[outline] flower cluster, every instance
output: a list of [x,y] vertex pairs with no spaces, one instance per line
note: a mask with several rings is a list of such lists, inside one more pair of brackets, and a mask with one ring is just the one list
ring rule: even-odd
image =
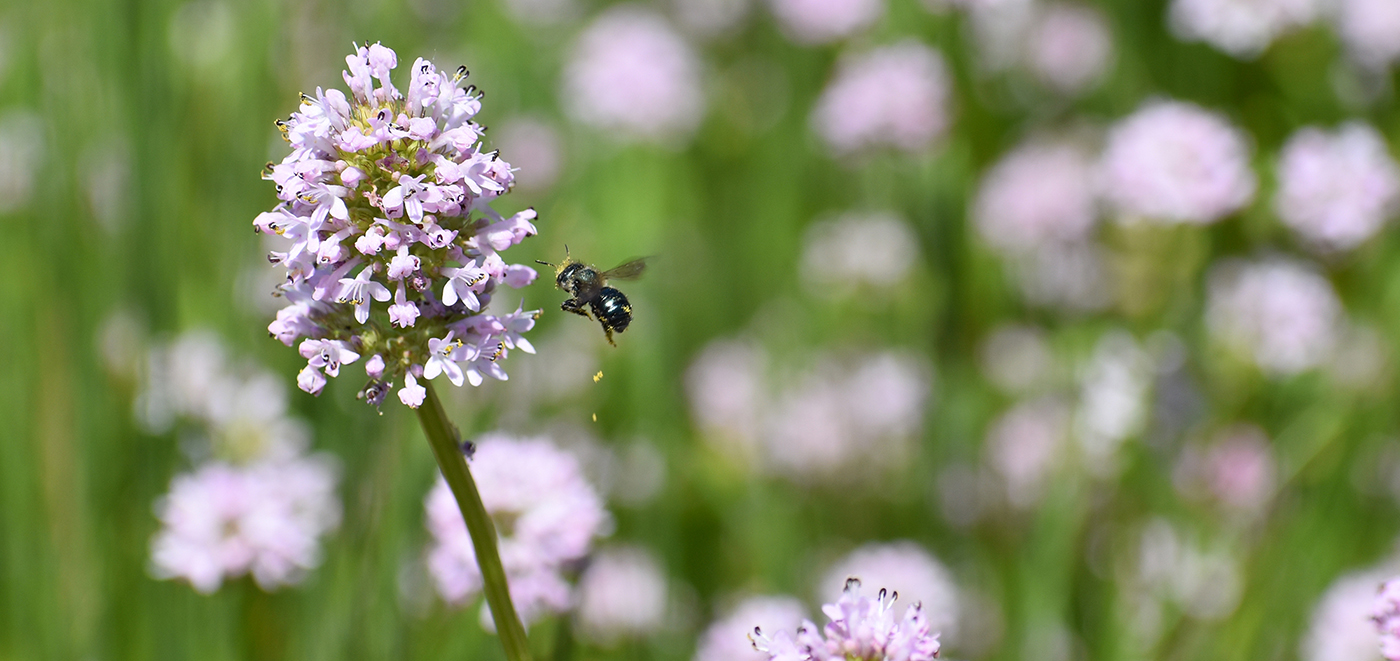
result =
[[736,606],[725,616],[712,623],[703,634],[694,657],[694,661],[766,661],[768,656],[756,650],[745,637],[755,629],[775,631],[798,627],[806,618],[806,610],[799,600],[786,596],[755,596],[744,600]]
[[868,28],[881,18],[884,12],[884,2],[880,0],[769,0],[770,10],[783,32],[796,43],[803,45],[817,45],[835,42]]
[[1171,6],[1169,19],[1174,33],[1181,39],[1205,41],[1236,57],[1247,58],[1256,56],[1276,38],[1288,30],[1311,22],[1319,15],[1322,3],[1315,0],[1175,0]]
[[1400,206],[1400,168],[1390,155],[1384,139],[1375,129],[1364,123],[1351,122],[1332,132],[1312,127],[1301,129],[1290,138],[1284,147],[1278,162],[1279,189],[1274,202],[1279,217],[1305,240],[1324,248],[1337,249],[1353,248],[1375,235]]
[[835,153],[847,154],[871,147],[893,147],[912,152],[924,151],[945,131],[950,121],[949,102],[951,83],[943,57],[938,51],[915,41],[905,41],[844,58],[833,79],[822,93],[811,115],[811,122],[815,131]]
[[892,212],[849,212],[835,218],[811,224],[805,232],[802,260],[802,280],[817,295],[850,294],[863,285],[874,290],[892,287],[903,281],[918,259],[918,237],[908,223]]
[[1372,617],[1380,636],[1380,646],[1382,655],[1389,661],[1400,661],[1400,577],[1390,579],[1384,583],[1376,597]]
[[685,137],[697,127],[704,113],[705,101],[701,80],[701,65],[695,52],[664,18],[652,11],[631,6],[620,6],[603,13],[581,32],[573,46],[564,71],[562,96],[567,110],[580,123],[605,131],[611,136],[657,142],[665,142]]
[[1147,219],[1161,222],[1208,224],[1219,220],[1247,204],[1255,195],[1257,180],[1250,168],[1250,152],[1246,136],[1221,116],[1189,103],[1174,101],[1156,101],[1147,104],[1117,124],[1110,132],[1100,165],[1102,193],[1122,217]]
[[[571,608],[573,596],[563,571],[589,554],[594,538],[608,532],[612,521],[595,489],[585,480],[578,460],[544,439],[516,439],[497,434],[481,438],[471,463],[486,511],[491,515],[500,539],[500,555],[509,581],[511,598],[523,621],[527,624],[550,612],[562,612]],[[426,498],[427,526],[434,540],[428,555],[428,568],[442,597],[451,603],[464,603],[482,588],[482,578],[472,543],[458,506],[446,482],[440,479]],[[490,626],[490,618],[483,608],[483,625]]]
[[1265,371],[1277,375],[1290,375],[1324,365],[1337,345],[1344,320],[1344,310],[1330,282],[1322,275],[1302,264],[1283,260],[1256,262],[1228,261],[1216,267],[1211,275],[1206,310],[1206,322],[1213,336],[1226,347],[1248,356]]
[[882,587],[900,595],[912,604],[918,604],[929,628],[940,632],[940,637],[955,638],[960,615],[959,591],[950,571],[922,546],[912,541],[904,540],[885,543],[870,543],[859,547],[827,569],[818,592],[826,599],[836,600],[841,596],[837,589],[847,577],[858,576],[865,582]]
[[188,423],[190,433],[209,440],[198,451],[208,457],[196,470],[174,477],[170,490],[154,507],[162,526],[152,541],[152,572],[159,578],[184,578],[203,594],[216,591],[224,579],[251,573],[264,589],[297,582],[320,562],[320,538],[339,524],[340,507],[335,495],[336,471],[328,457],[304,454],[309,436],[303,424],[285,416],[285,393],[275,375],[259,370],[239,371],[228,365],[221,345],[211,336],[194,332],[150,352],[145,386],[138,400],[138,414],[152,431],[165,431],[178,422]]
[[270,164],[264,178],[275,182],[280,203],[254,220],[255,229],[287,239],[286,249],[271,252],[269,261],[286,269],[287,280],[278,291],[288,302],[268,329],[271,335],[289,346],[296,346],[309,363],[296,379],[303,390],[316,395],[345,366],[367,356],[364,367],[370,379],[360,396],[377,406],[400,379],[399,400],[416,409],[426,393],[416,380],[444,375],[456,386],[467,380],[478,386],[485,376],[507,378],[499,363],[511,349],[534,350],[520,334],[532,328],[537,312],[520,310],[501,316],[483,314],[500,284],[522,288],[537,277],[533,268],[505,263],[500,253],[536,232],[532,208],[504,218],[488,203],[509,190],[514,180],[510,165],[480,145],[483,128],[472,120],[481,107],[481,96],[463,85],[465,68],[449,75],[420,57],[411,68],[408,90],[401,92],[389,80],[398,58],[393,51],[375,43],[348,56],[344,79],[351,93],[318,89],[314,98],[304,95],[299,110],[278,125],[293,151],[279,164]]
[[859,594],[861,582],[857,579],[849,578],[843,594],[836,603],[823,605],[823,612],[831,621],[820,630],[811,621],[804,621],[793,636],[784,630],[771,637],[764,634],[760,628],[755,628],[752,638],[754,647],[774,661],[930,661],[938,657],[940,648],[939,633],[932,634],[921,605],[917,603],[906,609],[903,617],[897,620],[891,611],[898,595],[882,588],[874,599]]
[[654,633],[663,627],[667,613],[668,588],[666,576],[658,560],[646,548],[626,546],[606,550],[591,558],[587,570],[580,576],[576,611],[580,633],[587,639],[609,644],[626,637],[639,637]]
[[1031,253],[1048,243],[1067,243],[1085,240],[1091,235],[1098,217],[1093,177],[1093,153],[1074,141],[1055,139],[1034,139],[1015,148],[994,165],[982,180],[972,214],[980,234],[989,244],[1007,257],[1018,257]]

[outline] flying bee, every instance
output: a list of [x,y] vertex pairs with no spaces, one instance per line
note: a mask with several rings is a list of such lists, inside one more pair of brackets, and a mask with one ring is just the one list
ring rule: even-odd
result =
[[616,288],[607,286],[609,279],[627,280],[639,277],[646,268],[646,258],[633,259],[607,271],[599,271],[595,266],[576,261],[570,257],[566,245],[566,258],[558,265],[536,260],[541,264],[554,267],[556,271],[556,286],[570,295],[561,305],[561,309],[590,319],[596,317],[603,329],[610,344],[616,346],[613,336],[614,331],[621,333],[628,328],[632,320],[632,308],[626,296]]

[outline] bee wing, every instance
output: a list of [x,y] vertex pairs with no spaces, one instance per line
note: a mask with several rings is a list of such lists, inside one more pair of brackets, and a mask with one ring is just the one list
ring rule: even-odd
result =
[[616,267],[601,274],[604,278],[625,280],[634,279],[640,276],[645,271],[647,256],[630,260]]

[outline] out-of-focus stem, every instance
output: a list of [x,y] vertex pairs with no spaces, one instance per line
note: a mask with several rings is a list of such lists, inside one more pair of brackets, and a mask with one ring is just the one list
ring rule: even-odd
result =
[[484,507],[455,432],[444,411],[430,381],[420,381],[427,392],[424,401],[418,410],[418,417],[444,477],[455,497],[471,537],[484,585],[484,590],[506,657],[511,661],[530,661],[531,657],[524,628],[511,601],[505,572],[499,554],[495,527]]

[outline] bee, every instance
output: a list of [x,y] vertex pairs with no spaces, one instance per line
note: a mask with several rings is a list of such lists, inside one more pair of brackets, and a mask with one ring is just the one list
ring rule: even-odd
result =
[[566,245],[566,258],[558,265],[536,260],[541,264],[554,267],[556,271],[556,286],[570,295],[561,305],[561,309],[590,319],[596,317],[603,329],[610,344],[616,346],[613,336],[614,332],[621,333],[629,327],[633,317],[633,310],[626,296],[618,289],[608,286],[608,279],[628,280],[638,278],[646,268],[646,258],[632,259],[612,269],[600,272],[595,266],[576,261],[570,257]]

